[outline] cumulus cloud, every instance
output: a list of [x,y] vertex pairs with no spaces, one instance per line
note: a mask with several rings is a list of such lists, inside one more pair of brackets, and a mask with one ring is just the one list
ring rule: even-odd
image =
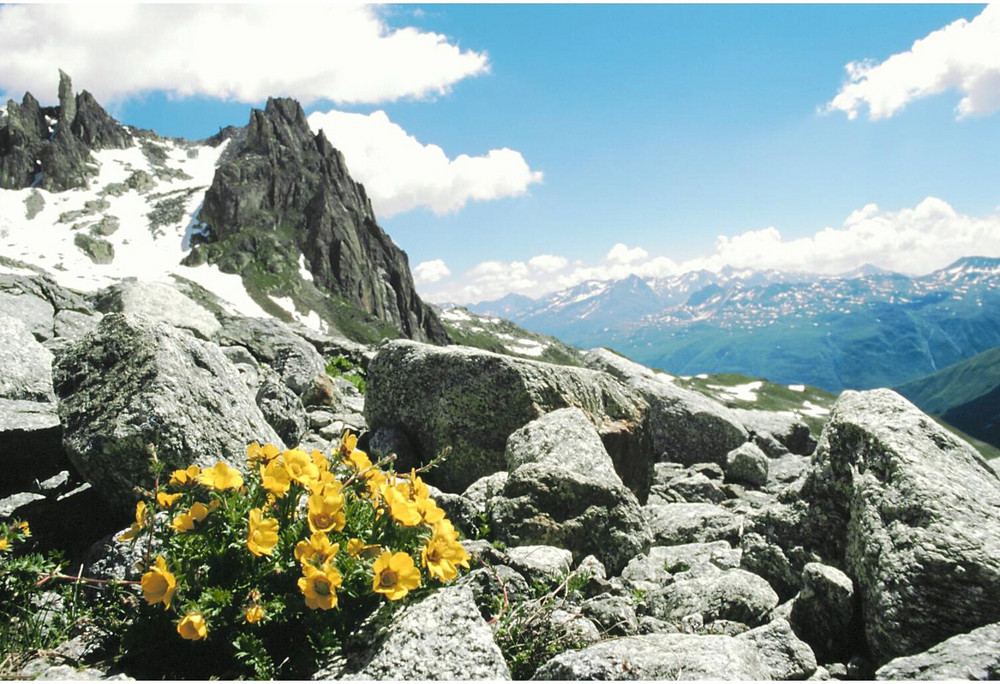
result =
[[422,262],[413,269],[413,275],[415,283],[419,285],[426,284],[435,283],[451,275],[451,271],[442,259],[436,259],[434,260]]
[[[434,288],[421,288],[421,294],[432,301],[452,301],[464,303],[496,299],[512,293],[530,296],[538,296],[553,291],[572,287],[589,280],[613,280],[635,275],[642,277],[663,277],[677,272],[677,263],[666,257],[648,258],[648,252],[640,247],[629,248],[621,243],[613,247],[603,259],[589,265],[581,261],[572,262],[564,256],[552,255],[539,255],[524,261],[503,262],[494,260],[483,262],[462,274]],[[626,262],[620,261],[624,254]]]
[[619,264],[627,264],[645,260],[648,256],[648,252],[641,247],[629,248],[623,243],[616,243],[606,255],[606,259],[612,263]]
[[873,203],[849,214],[842,228],[827,227],[808,237],[786,240],[775,227],[743,233],[732,237],[720,236],[716,242],[714,255],[682,264],[682,269],[706,268],[714,271],[726,265],[743,268],[767,268],[827,274],[843,273],[867,263],[886,269],[909,274],[924,274],[943,267],[964,255],[1000,256],[1000,215],[974,217],[962,214],[940,198],[928,197],[914,207],[894,211],[882,210]]
[[666,256],[650,256],[642,248],[616,244],[598,263],[568,262],[560,269],[546,270],[541,266],[556,263],[551,255],[513,262],[487,261],[460,275],[442,281],[422,294],[434,301],[476,302],[496,299],[511,293],[538,296],[593,280],[617,280],[633,275],[645,278],[665,277],[702,269],[716,272],[726,267],[761,270],[770,269],[832,275],[845,273],[866,264],[911,275],[925,274],[944,267],[963,256],[1000,257],[1000,213],[982,217],[965,215],[940,198],[928,197],[914,207],[886,211],[871,203],[851,213],[840,227],[826,227],[807,237],[786,239],[775,226],[717,238],[712,254],[678,264]]
[[544,273],[555,273],[565,268],[569,263],[566,257],[551,255],[539,255],[529,259],[528,265]]
[[863,108],[867,106],[870,120],[876,120],[893,116],[914,100],[952,90],[960,92],[963,96],[957,107],[957,117],[992,114],[1000,108],[1000,22],[1000,6],[990,5],[971,21],[960,19],[914,42],[910,50],[893,55],[881,63],[866,61],[846,64],[848,80],[837,95],[826,107],[826,111],[844,111],[850,119],[855,119]]
[[366,115],[333,110],[326,113],[317,112],[309,116],[310,127],[316,131],[322,129],[332,144],[343,152],[352,176],[365,186],[377,215],[388,216],[421,207],[442,215],[459,210],[470,200],[483,201],[519,195],[527,191],[529,185],[542,181],[542,173],[532,170],[519,152],[505,148],[492,150],[481,156],[460,155],[451,160],[440,146],[423,144],[389,119],[382,110]]
[[324,98],[339,103],[371,103],[446,93],[456,81],[488,71],[487,54],[460,48],[441,35],[412,28],[391,28],[384,19],[385,9],[368,5],[333,3],[302,5],[272,4],[77,4],[5,5],[0,10],[0,88],[17,95],[28,89],[44,100],[55,91],[58,67],[68,72],[80,87],[90,90],[100,101],[113,102],[131,95],[160,90],[182,97],[197,95],[243,102],[256,102],[274,94],[294,97],[307,104]]

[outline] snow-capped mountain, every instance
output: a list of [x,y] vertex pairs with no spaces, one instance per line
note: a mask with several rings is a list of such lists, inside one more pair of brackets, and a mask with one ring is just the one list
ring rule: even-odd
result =
[[89,293],[126,278],[194,283],[219,297],[233,313],[295,320],[316,330],[370,342],[389,335],[443,343],[449,338],[436,314],[417,297],[406,256],[378,226],[363,187],[350,178],[342,156],[321,133],[313,133],[297,101],[271,98],[264,110],[253,110],[247,127],[227,129],[199,143],[165,138],[115,122],[87,91],[74,95],[69,77],[61,73],[58,106],[44,107],[29,93],[20,104],[10,101],[0,116],[0,274],[45,274],[63,286]]
[[[612,282],[591,281],[504,312],[515,323],[582,347],[609,346],[643,363],[681,374],[737,372],[785,383],[806,383],[832,391],[899,384],[1000,345],[1000,259],[969,256],[926,276],[910,277],[867,266],[837,277],[792,273],[726,269],[716,273],[698,271],[660,279],[629,278]],[[493,302],[468,307],[478,313],[499,315]]]

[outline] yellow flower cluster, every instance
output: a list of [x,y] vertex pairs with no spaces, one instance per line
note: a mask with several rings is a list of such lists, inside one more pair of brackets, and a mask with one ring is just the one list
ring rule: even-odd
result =
[[[346,432],[332,454],[251,443],[246,450],[248,469],[242,473],[222,461],[205,470],[193,465],[172,472],[166,485],[158,488],[150,499],[137,504],[134,524],[120,539],[133,540],[145,533],[159,537],[163,550],[140,579],[145,602],[176,611],[176,631],[184,640],[202,640],[223,623],[232,629],[251,628],[263,622],[293,619],[294,608],[283,591],[298,589],[300,609],[326,611],[340,607],[343,601],[376,596],[396,602],[422,586],[424,574],[440,582],[452,581],[470,561],[456,531],[415,469],[401,476],[372,463],[367,454],[357,448],[357,436]],[[169,524],[157,523],[157,512],[170,510]],[[286,577],[289,562],[299,566],[301,575]],[[232,596],[223,603],[217,596]]]

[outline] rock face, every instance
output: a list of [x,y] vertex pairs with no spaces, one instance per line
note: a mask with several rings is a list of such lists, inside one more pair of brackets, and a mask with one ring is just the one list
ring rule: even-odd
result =
[[155,444],[159,458],[173,469],[194,463],[209,467],[219,460],[242,464],[246,445],[253,440],[281,443],[276,433],[265,421],[238,372],[218,348],[168,326],[138,315],[112,314],[103,318],[96,331],[65,351],[55,364],[53,375],[67,455],[78,470],[106,496],[113,507],[127,514],[134,502],[133,486],[152,486],[148,465],[147,444]]
[[335,668],[325,669],[316,674],[315,679],[341,678],[346,679],[411,681],[418,680],[510,680],[510,673],[498,646],[494,643],[490,629],[480,615],[473,598],[473,591],[467,586],[454,586],[441,589],[406,609],[393,623],[372,650],[362,667],[347,667],[346,671]]
[[876,674],[877,679],[899,680],[1000,680],[1000,623],[995,623],[961,635],[954,636],[919,654],[894,659],[879,669]]
[[[443,490],[460,492],[480,477],[506,469],[505,452],[508,437],[516,430],[549,411],[574,406],[581,408],[601,434],[627,429],[637,443],[643,438],[644,401],[605,373],[513,358],[465,347],[440,348],[406,341],[396,341],[381,345],[368,370],[368,391],[364,413],[371,428],[392,427],[404,431],[416,448],[421,462],[429,461],[447,447],[453,449],[447,460],[428,474]],[[615,469],[633,491],[648,488],[652,466],[651,461],[628,462],[612,453]],[[641,450],[622,450],[629,456]]]
[[877,663],[919,652],[951,636],[1000,620],[1000,479],[975,450],[948,433],[904,399],[888,389],[843,393],[833,410],[816,452],[816,466],[803,492],[810,500],[810,509],[825,511],[821,523],[826,529],[840,530],[844,563],[860,594],[868,644]]
[[70,78],[60,71],[59,97],[60,106],[43,108],[29,92],[25,94],[20,105],[11,100],[7,104],[6,117],[0,120],[0,188],[17,189],[35,186],[54,192],[86,186],[90,177],[96,170],[92,165],[91,149],[124,148],[132,144],[131,134],[109,116],[87,91],[73,97]]
[[661,460],[675,461],[687,465],[703,462],[713,462],[725,467],[727,454],[747,440],[748,434],[735,414],[720,404],[700,394],[676,386],[666,377],[604,349],[588,351],[584,359],[589,367],[609,373],[639,393],[650,406],[650,437],[654,451],[660,455]]
[[849,635],[858,634],[861,628],[853,584],[850,578],[836,568],[818,563],[808,563],[803,570],[802,588],[795,599],[790,618],[796,633],[812,646],[817,655],[825,662],[838,659],[846,659],[857,646],[858,639],[845,638]]
[[297,278],[299,254],[303,254],[318,287],[354,305],[377,320],[394,327],[408,338],[443,343],[450,340],[436,314],[422,302],[415,291],[406,256],[377,224],[364,188],[350,178],[342,154],[333,148],[322,133],[312,134],[301,106],[291,99],[269,99],[264,110],[253,110],[244,136],[230,141],[229,159],[218,167],[212,185],[206,193],[200,219],[208,226],[204,244],[196,244],[191,259],[206,258],[224,271],[255,280],[274,295],[288,296],[293,273]]
[[489,512],[497,537],[509,544],[551,544],[571,551],[577,560],[592,554],[615,574],[649,542],[649,531],[635,495],[622,484],[595,428],[581,409],[567,408],[549,413],[513,433],[507,441],[506,458],[509,476],[500,497]]
[[578,651],[571,651],[556,656],[536,671],[534,679],[546,680],[768,680],[768,671],[760,660],[752,644],[725,635],[651,634],[603,641]]

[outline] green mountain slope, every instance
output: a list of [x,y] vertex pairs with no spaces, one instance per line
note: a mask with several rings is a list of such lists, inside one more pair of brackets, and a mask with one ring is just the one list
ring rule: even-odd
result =
[[995,446],[1000,446],[1000,346],[945,368],[935,373],[899,386],[897,390],[926,412],[939,417],[947,423],[972,436]]

